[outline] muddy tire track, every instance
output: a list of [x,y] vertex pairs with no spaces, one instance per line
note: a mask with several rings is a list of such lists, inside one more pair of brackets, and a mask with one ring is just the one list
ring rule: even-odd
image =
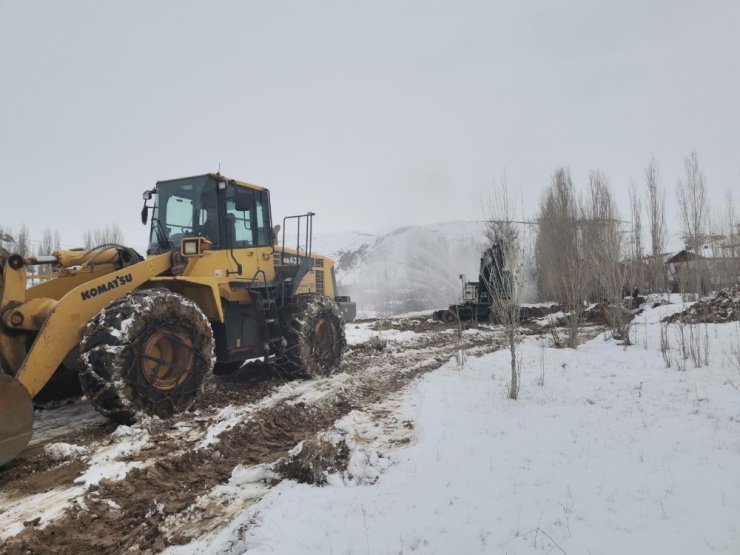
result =
[[[255,411],[219,436],[219,442],[200,450],[187,445],[175,445],[166,428],[152,432],[153,443],[167,445],[148,466],[131,470],[123,480],[102,482],[97,486],[93,486],[58,519],[42,529],[28,528],[0,545],[0,552],[12,554],[46,553],[53,544],[56,553],[116,553],[159,552],[168,545],[187,542],[190,538],[170,537],[164,525],[166,518],[184,511],[215,486],[228,481],[236,465],[271,464],[285,457],[297,444],[331,428],[334,422],[355,409],[361,409],[384,399],[388,394],[399,390],[421,375],[440,367],[461,347],[476,354],[496,350],[492,335],[464,337],[462,343],[451,334],[422,336],[414,344],[380,350],[375,346],[360,345],[349,350],[339,372],[347,375],[345,380],[323,380],[316,382],[318,394],[309,401],[288,399]],[[258,392],[247,393],[253,403],[267,396],[285,381],[278,374],[257,386]],[[203,403],[218,400],[219,392],[215,389],[207,393]],[[141,452],[142,457],[151,458],[152,452]],[[229,392],[223,398],[235,400]]]

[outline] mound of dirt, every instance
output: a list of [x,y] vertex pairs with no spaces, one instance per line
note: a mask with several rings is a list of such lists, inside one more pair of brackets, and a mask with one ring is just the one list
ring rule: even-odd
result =
[[740,320],[740,286],[735,286],[723,289],[716,294],[716,296],[699,300],[683,312],[674,314],[665,318],[663,322],[671,323],[679,321],[685,323],[723,323]]
[[308,484],[322,485],[326,484],[328,474],[346,471],[350,453],[349,448],[344,440],[333,442],[325,438],[318,437],[309,439],[303,442],[286,457],[280,460],[275,466],[275,470],[285,478]]

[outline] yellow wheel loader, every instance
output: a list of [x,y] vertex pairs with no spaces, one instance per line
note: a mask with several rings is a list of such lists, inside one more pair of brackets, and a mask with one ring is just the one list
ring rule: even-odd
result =
[[[53,388],[60,377],[72,375],[95,408],[117,422],[130,423],[141,413],[166,417],[188,408],[213,370],[228,371],[255,357],[271,357],[289,374],[302,377],[328,376],[337,368],[345,345],[344,322],[355,317],[355,306],[348,297],[338,297],[332,259],[312,253],[312,213],[285,218],[281,227],[272,225],[269,190],[215,173],[158,182],[155,188],[144,192],[143,224],[150,222],[151,230],[146,260],[132,249],[119,245],[102,245],[91,250],[73,249],[29,259],[0,250],[0,465],[9,461],[25,449],[32,435],[33,399],[45,388]],[[53,263],[53,278],[27,288],[27,267]],[[286,249],[286,234],[292,245]]]

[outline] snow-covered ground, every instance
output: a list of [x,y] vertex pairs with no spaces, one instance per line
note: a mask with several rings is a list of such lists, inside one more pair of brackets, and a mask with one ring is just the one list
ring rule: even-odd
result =
[[[601,335],[574,350],[550,348],[546,337],[528,337],[521,346],[522,384],[519,400],[508,400],[509,362],[507,350],[468,360],[462,370],[454,360],[425,376],[393,400],[398,428],[373,430],[372,421],[352,413],[337,423],[335,433],[348,435],[353,458],[346,474],[330,476],[327,486],[316,487],[285,480],[240,514],[219,534],[172,550],[178,553],[508,553],[669,553],[673,554],[740,553],[740,389],[740,371],[733,366],[733,345],[740,349],[740,326],[736,323],[697,327],[708,344],[709,366],[694,368],[689,360],[685,371],[665,367],[660,350],[661,318],[681,306],[675,305],[649,310],[635,321],[632,347],[623,347]],[[679,329],[673,324],[667,330],[671,356],[678,356]],[[364,324],[350,332],[350,344],[372,334]],[[390,448],[386,436],[406,433],[408,440]],[[356,471],[364,463],[366,473]]]

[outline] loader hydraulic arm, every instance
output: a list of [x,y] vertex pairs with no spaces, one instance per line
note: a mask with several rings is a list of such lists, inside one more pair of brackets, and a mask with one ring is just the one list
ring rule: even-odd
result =
[[44,323],[26,356],[16,376],[32,397],[36,395],[50,379],[69,351],[80,342],[83,328],[97,313],[114,300],[129,292],[168,270],[171,265],[170,254],[163,254],[96,278],[76,286],[61,298],[53,309]]

